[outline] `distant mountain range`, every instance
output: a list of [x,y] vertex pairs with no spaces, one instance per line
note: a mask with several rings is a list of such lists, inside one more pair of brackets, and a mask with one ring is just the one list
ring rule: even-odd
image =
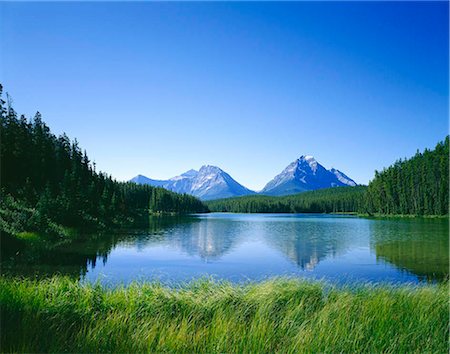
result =
[[[256,192],[249,189],[240,184],[227,173],[218,167],[206,165],[201,167],[199,171],[194,170],[190,170],[178,176],[165,180],[156,180],[140,175],[133,178],[129,181],[141,184],[148,184],[154,186],[159,186],[178,193],[185,193],[193,195],[203,200],[208,200],[256,194]],[[302,156],[290,164],[261,190],[258,194],[277,196],[293,194],[313,190],[332,187],[345,186],[356,186],[356,183],[349,177],[339,170],[333,168],[328,170],[319,163],[311,156]]]
[[199,171],[190,170],[178,176],[165,180],[155,180],[139,175],[129,181],[141,184],[147,184],[155,186],[159,186],[178,193],[185,193],[193,195],[203,200],[208,200],[247,195],[255,193],[237,182],[227,173],[215,166],[206,165],[201,167]]

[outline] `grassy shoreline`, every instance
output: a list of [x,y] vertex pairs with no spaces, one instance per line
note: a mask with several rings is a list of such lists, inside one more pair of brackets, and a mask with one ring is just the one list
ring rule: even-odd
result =
[[1,352],[206,352],[210,353],[237,352],[417,352],[445,353],[448,349],[448,284],[392,287],[362,285],[356,288],[331,288],[322,283],[288,279],[277,279],[243,285],[201,280],[173,289],[154,283],[136,283],[129,286],[109,289],[96,285],[81,284],[67,278],[56,277],[43,281],[22,279],[0,278],[1,332]]

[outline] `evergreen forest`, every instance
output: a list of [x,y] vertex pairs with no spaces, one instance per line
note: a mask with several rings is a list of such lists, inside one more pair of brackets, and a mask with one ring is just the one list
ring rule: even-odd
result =
[[354,212],[363,208],[363,198],[367,188],[366,186],[358,186],[354,187],[339,187],[323,189],[301,193],[293,195],[278,197],[259,195],[231,198],[210,201],[206,204],[211,211],[220,212],[257,213],[333,213]]
[[380,172],[376,171],[374,179],[369,183],[365,197],[364,209],[367,213],[409,215],[448,215],[449,211],[449,135],[443,141],[439,142],[433,150],[425,149],[422,153],[418,151],[412,158],[397,161],[392,165]]
[[195,197],[173,193],[162,188],[117,181],[105,173],[96,171],[95,165],[81,148],[76,140],[71,141],[66,134],[56,137],[44,122],[41,115],[38,111],[33,119],[28,119],[23,115],[19,116],[13,108],[10,99],[6,102],[0,96],[1,152],[1,176],[0,229],[10,234],[17,234],[21,232],[41,232],[60,236],[66,234],[67,228],[82,229],[121,225],[125,222],[131,222],[150,213],[166,213],[187,214],[207,211],[206,206]]

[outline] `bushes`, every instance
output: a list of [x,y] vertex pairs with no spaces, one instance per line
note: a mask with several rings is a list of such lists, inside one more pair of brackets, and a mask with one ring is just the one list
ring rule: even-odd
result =
[[0,193],[0,230],[8,233],[12,235],[17,235],[26,232],[37,232],[46,234],[49,237],[66,236],[66,229],[59,225],[51,221],[51,219],[36,209],[34,208],[27,207],[22,203],[16,200],[11,195],[5,195]]

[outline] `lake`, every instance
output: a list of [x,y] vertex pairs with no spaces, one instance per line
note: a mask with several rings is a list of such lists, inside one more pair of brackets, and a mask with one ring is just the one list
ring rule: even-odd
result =
[[58,273],[90,282],[98,281],[110,285],[128,283],[134,280],[158,280],[165,283],[174,284],[201,277],[211,277],[229,280],[233,282],[258,281],[275,276],[286,276],[303,278],[320,279],[339,284],[361,282],[415,283],[427,281],[436,282],[448,278],[449,258],[448,219],[401,218],[362,218],[351,216],[308,214],[238,214],[213,213],[186,217],[150,217],[146,226],[131,230],[110,232],[100,235],[87,235],[82,239],[50,249],[42,246],[2,243],[2,274],[33,276],[47,276]]

